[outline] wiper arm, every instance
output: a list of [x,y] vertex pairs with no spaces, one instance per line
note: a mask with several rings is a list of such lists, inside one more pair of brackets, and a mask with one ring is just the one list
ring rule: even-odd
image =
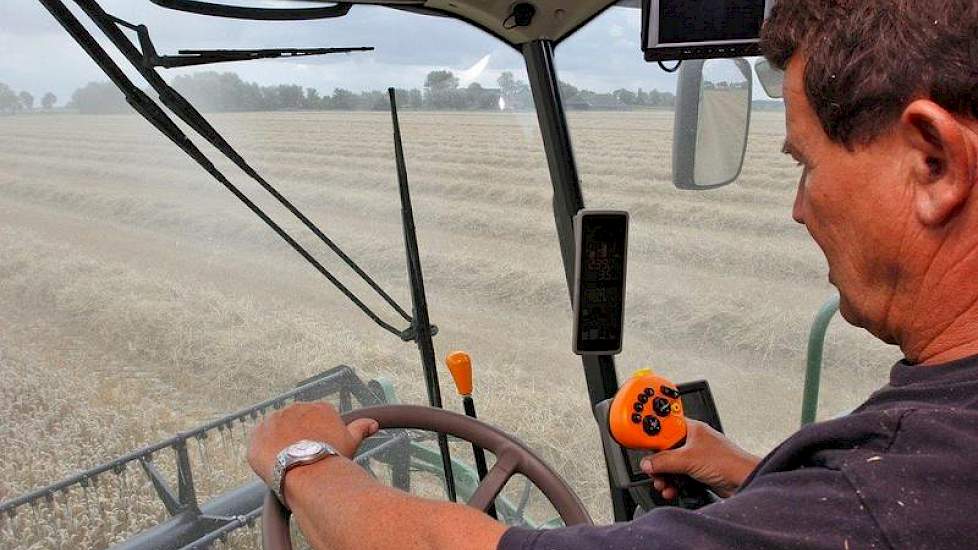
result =
[[[226,62],[321,55],[367,51],[373,51],[373,47],[294,48],[256,49],[231,49],[197,50],[189,49],[179,50],[178,55],[159,55],[155,48],[146,25],[135,25],[110,15],[99,8],[97,12],[99,17],[103,16],[115,23],[135,31],[140,44],[142,68],[137,65],[137,69],[150,69],[155,67],[174,68]],[[115,38],[120,38],[128,42],[123,34],[117,37],[110,36],[111,41],[124,50]],[[98,24],[95,16],[87,10],[83,4],[79,3]],[[130,50],[122,52],[129,58]],[[108,35],[108,31],[99,23],[100,27]]]
[[192,66],[225,62],[245,61],[289,57],[300,57],[375,50],[373,47],[335,47],[333,48],[307,48],[303,49],[289,48],[276,49],[210,50],[179,50],[179,55],[173,55],[157,56],[151,60],[151,66],[170,68]]

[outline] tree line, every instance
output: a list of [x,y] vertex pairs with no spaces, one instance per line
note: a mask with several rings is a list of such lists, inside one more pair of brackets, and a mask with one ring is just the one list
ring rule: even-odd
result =
[[[176,76],[170,84],[201,110],[215,112],[315,110],[388,110],[388,93],[378,90],[355,92],[338,87],[328,94],[294,84],[266,86],[244,81],[235,73],[210,71]],[[503,72],[497,80],[497,88],[487,88],[475,82],[462,87],[457,76],[447,69],[428,72],[421,88],[397,89],[398,108],[409,110],[442,110],[475,111],[505,110],[526,111],[533,109],[532,95],[528,83],[515,78],[512,72]],[[674,104],[674,94],[668,92],[619,89],[612,92],[599,93],[560,81],[560,90],[566,109],[596,109],[671,108]],[[126,112],[127,108],[122,94],[109,82],[92,82],[74,92],[68,107],[83,113]]]
[[[9,86],[0,82],[0,114],[14,114],[26,111],[32,111],[35,107],[35,99],[34,95],[27,91],[16,92]],[[51,110],[57,101],[57,97],[51,92],[47,92],[41,97],[40,106],[45,110]]]

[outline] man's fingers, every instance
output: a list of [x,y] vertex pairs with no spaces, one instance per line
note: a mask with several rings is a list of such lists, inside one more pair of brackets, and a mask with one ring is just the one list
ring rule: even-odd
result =
[[367,418],[355,420],[346,426],[355,444],[358,447],[364,439],[376,433],[380,429],[377,421]]
[[686,474],[689,472],[691,465],[684,450],[680,449],[678,450],[672,450],[662,451],[643,459],[641,466],[644,472],[648,474]]

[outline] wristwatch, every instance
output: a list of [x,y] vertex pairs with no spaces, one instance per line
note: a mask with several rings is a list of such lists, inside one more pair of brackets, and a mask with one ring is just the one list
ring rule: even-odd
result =
[[278,454],[272,472],[270,488],[284,507],[285,503],[282,492],[285,474],[290,470],[299,466],[315,463],[330,456],[338,456],[339,454],[330,444],[321,441],[301,440],[288,446]]

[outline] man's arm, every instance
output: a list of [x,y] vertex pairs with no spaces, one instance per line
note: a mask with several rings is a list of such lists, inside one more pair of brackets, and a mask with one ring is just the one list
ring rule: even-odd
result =
[[283,494],[307,539],[314,548],[347,549],[389,549],[420,550],[437,549],[488,550],[496,547],[506,527],[478,511],[463,505],[422,499],[382,485],[349,459],[364,439],[377,431],[376,423],[369,420],[356,421],[346,426],[332,405],[320,404],[297,404],[269,416],[253,432],[249,449],[248,460],[255,472],[267,482],[270,478],[276,455],[287,446],[301,439],[321,440],[333,445],[343,457],[329,457],[314,464],[298,467],[286,473]]

